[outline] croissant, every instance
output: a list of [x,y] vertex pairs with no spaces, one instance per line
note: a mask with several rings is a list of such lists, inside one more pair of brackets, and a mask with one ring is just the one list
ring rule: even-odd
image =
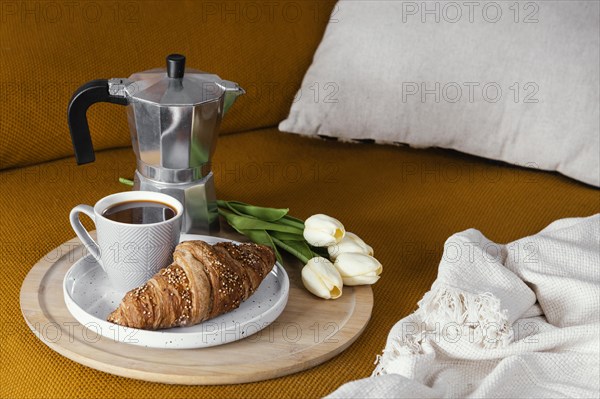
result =
[[275,256],[271,248],[256,244],[238,244],[223,242],[211,245],[201,241],[187,241],[181,243],[176,247],[171,265],[162,269],[142,286],[128,292],[117,309],[108,316],[107,321],[124,326],[150,330],[193,325],[235,309],[256,291],[262,281],[275,265]]

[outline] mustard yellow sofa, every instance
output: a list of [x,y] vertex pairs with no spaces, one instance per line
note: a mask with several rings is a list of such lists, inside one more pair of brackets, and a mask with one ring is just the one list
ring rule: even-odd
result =
[[[326,395],[344,382],[368,376],[393,324],[413,310],[434,279],[445,239],[454,233],[475,226],[495,242],[509,241],[536,232],[557,218],[589,215],[600,211],[600,191],[554,173],[531,170],[439,149],[424,150],[369,144],[352,144],[310,139],[278,132],[276,126],[286,115],[327,23],[335,1],[246,1],[3,2],[0,26],[0,193],[0,236],[2,277],[0,281],[0,397],[180,398],[185,397],[316,397]],[[46,253],[74,235],[68,223],[68,211],[78,203],[93,203],[102,196],[127,189],[117,182],[118,176],[132,176],[135,165],[123,108],[106,106],[91,107],[88,115],[97,156],[95,164],[75,165],[66,119],[66,108],[72,92],[81,84],[95,78],[128,77],[131,73],[162,65],[166,53],[184,52],[190,66],[213,72],[237,82],[249,92],[236,103],[224,121],[214,161],[218,197],[268,206],[290,208],[293,215],[303,218],[320,211],[334,216],[372,245],[384,267],[383,278],[373,287],[375,303],[371,320],[362,336],[342,354],[314,369],[269,381],[231,386],[171,386],[122,378],[84,367],[53,352],[31,333],[20,313],[19,292],[22,281],[33,264]]]

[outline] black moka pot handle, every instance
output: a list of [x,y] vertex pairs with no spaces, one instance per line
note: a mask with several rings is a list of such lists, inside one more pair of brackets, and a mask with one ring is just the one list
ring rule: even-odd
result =
[[128,101],[125,97],[115,96],[110,94],[108,80],[104,79],[100,79],[91,81],[78,88],[71,99],[68,108],[68,122],[76,159],[78,165],[94,162],[95,158],[94,151],[86,115],[88,108],[92,105],[99,102],[106,102],[114,104],[127,105]]

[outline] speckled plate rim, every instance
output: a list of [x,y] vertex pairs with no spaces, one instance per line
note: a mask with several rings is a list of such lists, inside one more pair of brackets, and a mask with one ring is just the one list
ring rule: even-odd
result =
[[[256,333],[267,327],[278,318],[285,308],[289,294],[289,279],[284,268],[278,262],[270,273],[274,275],[280,285],[278,291],[281,295],[270,306],[263,311],[257,312],[256,316],[228,327],[223,328],[232,316],[232,312],[193,326],[153,331],[124,327],[99,318],[89,313],[78,304],[71,294],[73,282],[72,275],[78,273],[80,269],[84,267],[89,268],[83,274],[89,273],[92,269],[101,267],[91,259],[91,254],[78,260],[69,268],[63,280],[63,293],[66,307],[74,318],[85,327],[107,338],[118,342],[146,347],[164,349],[195,349],[221,345],[239,340]],[[238,242],[220,237],[186,234],[181,234],[180,242],[192,240],[200,240],[213,244],[219,242]],[[259,287],[253,296],[257,295],[265,287]],[[211,326],[211,330],[204,330],[207,325]]]

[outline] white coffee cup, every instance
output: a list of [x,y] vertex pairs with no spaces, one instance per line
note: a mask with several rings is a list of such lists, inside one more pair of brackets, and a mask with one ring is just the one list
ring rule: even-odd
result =
[[[183,205],[175,198],[165,194],[146,191],[131,191],[109,195],[99,200],[93,208],[88,205],[78,205],[70,211],[70,222],[74,231],[90,253],[96,259],[107,274],[112,286],[119,291],[125,292],[142,285],[162,268],[168,266],[172,260],[172,256],[175,246],[179,243],[183,210]],[[143,224],[133,224],[120,222],[109,219],[103,215],[107,208],[120,203],[132,201],[149,201],[163,203],[176,211],[176,215],[169,219],[155,223]],[[95,222],[97,233],[97,242],[93,240],[79,219],[80,213],[84,213]]]

